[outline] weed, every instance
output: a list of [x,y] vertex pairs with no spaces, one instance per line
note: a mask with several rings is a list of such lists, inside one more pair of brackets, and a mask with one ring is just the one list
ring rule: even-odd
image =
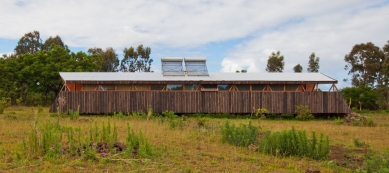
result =
[[358,138],[354,138],[353,140],[354,142],[354,146],[358,148],[367,147],[369,147],[369,144],[368,143],[363,141],[359,141],[359,139]]
[[256,111],[255,116],[261,118],[266,118],[266,114],[269,114],[269,111],[265,108],[258,108]]
[[78,120],[79,118],[79,114],[80,116],[79,112],[80,106],[78,105],[77,111],[69,110],[69,114],[70,120]]
[[305,131],[296,131],[293,126],[292,129],[287,131],[286,130],[278,132],[270,133],[272,132],[267,132],[262,140],[260,144],[259,150],[264,153],[273,155],[278,156],[300,156],[300,157],[304,156],[309,157],[313,159],[320,160],[324,159],[328,156],[329,152],[329,142],[328,137],[324,138],[322,133],[318,142],[315,132],[312,132],[312,136],[311,140],[308,139]]
[[337,125],[343,124],[342,123],[342,119],[339,117],[338,117],[334,119],[334,123]]
[[197,118],[197,123],[198,127],[204,127],[206,123],[208,120],[206,117],[201,117]]
[[125,151],[125,155],[127,155],[127,157],[137,157],[146,158],[153,155],[153,151],[148,141],[143,135],[142,131],[140,130],[138,135],[131,129],[129,123],[127,123],[127,127],[128,129],[126,141],[128,149]]
[[381,154],[374,156],[373,156],[366,161],[366,172],[370,173],[375,172],[381,173],[380,172],[384,173],[385,172],[389,172],[389,154],[387,153],[383,153],[385,154]]
[[241,146],[246,147],[250,145],[251,144],[255,144],[257,143],[258,127],[253,126],[250,121],[248,125],[239,124],[241,125],[237,127],[234,125],[229,123],[227,120],[222,128],[222,141],[225,142],[229,143],[236,146]]
[[125,114],[124,116],[123,112],[120,111],[119,113],[114,112],[114,113],[113,117],[119,119],[124,119],[125,118]]
[[0,114],[3,114],[4,110],[10,106],[10,98],[1,97],[3,98],[0,99]]
[[314,119],[314,117],[310,112],[309,108],[306,104],[305,106],[303,105],[296,105],[296,108],[295,113],[297,114],[296,119],[299,120],[303,121],[310,120]]

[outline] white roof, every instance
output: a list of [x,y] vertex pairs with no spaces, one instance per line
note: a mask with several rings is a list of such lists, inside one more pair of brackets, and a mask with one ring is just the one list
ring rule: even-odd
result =
[[122,72],[60,72],[60,75],[64,81],[213,81],[217,82],[226,81],[267,81],[300,82],[322,82],[337,83],[337,80],[331,78],[321,73],[228,73],[214,72],[209,73],[209,76],[163,76],[163,74],[150,72],[146,73]]

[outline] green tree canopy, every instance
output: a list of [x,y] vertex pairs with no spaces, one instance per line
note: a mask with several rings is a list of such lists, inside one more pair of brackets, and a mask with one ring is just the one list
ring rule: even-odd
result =
[[344,60],[346,61],[345,70],[349,70],[347,74],[352,75],[352,86],[362,86],[369,85],[370,87],[374,87],[376,83],[382,83],[382,69],[385,59],[384,53],[381,49],[370,42],[366,43],[356,44],[352,49],[350,53],[345,56]]
[[319,57],[315,57],[315,53],[314,52],[310,55],[309,59],[307,71],[310,72],[315,72],[315,73],[319,72],[319,67],[320,69],[319,63],[320,59]]
[[272,53],[269,57],[267,65],[266,71],[271,72],[283,72],[284,66],[284,56],[280,54],[280,51],[277,51],[277,53],[272,52]]
[[299,64],[297,64],[293,69],[295,73],[301,73],[303,69],[303,67]]
[[49,50],[52,45],[52,44],[57,45],[62,47],[67,48],[67,45],[65,45],[61,38],[57,35],[58,36],[52,37],[50,36],[44,43],[42,46],[42,50]]
[[136,49],[136,51],[133,47],[127,48],[125,48],[123,52],[124,53],[124,57],[122,61],[121,60],[120,70],[124,72],[137,72],[135,71],[144,72],[150,72],[151,66],[151,62],[152,64],[153,60],[150,56],[151,50],[149,47],[143,47],[143,45],[139,45]]
[[16,47],[15,46],[15,51],[16,55],[19,55],[28,53],[33,54],[41,50],[42,44],[42,40],[41,40],[39,31],[34,31],[32,32],[26,33],[19,41]]
[[92,48],[88,49],[88,53],[91,54],[97,67],[95,70],[95,71],[106,72],[116,72],[120,69],[118,69],[119,63],[118,57],[113,48],[111,47],[106,48],[106,50],[104,51],[100,48],[94,47],[96,48]]

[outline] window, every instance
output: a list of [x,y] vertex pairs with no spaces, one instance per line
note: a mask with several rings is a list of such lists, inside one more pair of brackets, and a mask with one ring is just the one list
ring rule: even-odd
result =
[[199,85],[197,84],[188,84],[184,85],[185,92],[186,91],[196,91],[197,90]]
[[108,91],[115,90],[115,85],[100,85],[99,87],[101,91]]
[[238,92],[239,91],[250,91],[250,85],[246,84],[241,84],[239,85],[235,85]]
[[169,91],[182,91],[183,89],[183,88],[182,84],[168,84],[167,86]]
[[117,85],[117,90],[125,91],[130,90],[132,89],[132,85],[124,85],[120,84],[122,85]]
[[297,91],[298,90],[300,85],[298,84],[287,84],[289,85],[285,85],[286,92],[287,91]]
[[202,87],[201,91],[218,91],[218,85],[214,84],[203,84]]
[[149,90],[149,85],[135,85],[134,88],[134,90],[139,91],[145,91]]
[[233,85],[223,84],[219,84],[218,86],[218,90],[221,91],[230,91],[231,90]]
[[166,85],[161,85],[157,84],[155,85],[151,85],[151,90],[162,91],[166,89]]
[[266,91],[266,85],[262,84],[254,84],[256,85],[252,85],[252,91]]
[[98,85],[86,84],[83,85],[83,90],[86,91],[93,91],[98,90]]
[[271,84],[273,85],[269,85],[270,89],[270,91],[284,91],[284,85],[282,84]]

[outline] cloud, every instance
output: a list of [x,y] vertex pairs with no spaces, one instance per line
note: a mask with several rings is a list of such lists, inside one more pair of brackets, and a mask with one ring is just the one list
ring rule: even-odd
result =
[[313,16],[307,16],[300,22],[296,22],[285,25],[276,30],[266,31],[239,45],[232,49],[227,56],[222,62],[222,67],[221,71],[228,72],[234,71],[237,69],[248,69],[249,72],[265,72],[268,56],[274,51],[280,50],[281,54],[285,56],[285,65],[284,72],[293,72],[293,67],[298,64],[303,65],[303,72],[307,70],[309,55],[313,52],[320,57],[320,72],[335,78],[340,82],[341,87],[348,85],[342,82],[343,78],[347,78],[347,72],[343,69],[345,64],[344,59],[345,54],[349,53],[354,45],[361,43],[372,42],[381,48],[389,38],[383,38],[389,29],[389,6],[380,6],[382,7],[368,8],[356,11],[341,10],[337,12]]
[[[389,3],[385,0],[345,0],[339,1],[313,0],[275,0],[271,1],[263,0],[190,0],[186,1],[168,0],[118,0],[113,2],[106,0],[59,0],[53,1],[37,0],[2,1],[0,8],[2,15],[0,15],[0,38],[17,40],[26,33],[35,30],[39,30],[43,38],[59,35],[68,46],[75,47],[113,47],[119,55],[124,47],[135,46],[142,44],[153,48],[153,53],[159,55],[158,50],[188,50],[196,52],[192,50],[203,50],[208,44],[228,42],[232,40],[243,40],[226,53],[222,53],[225,57],[221,64],[221,71],[233,71],[243,69],[250,71],[264,72],[269,54],[273,51],[280,50],[285,57],[285,71],[290,72],[295,65],[299,63],[306,69],[308,56],[314,51],[321,59],[321,71],[340,80],[345,73],[343,69],[343,57],[355,44],[370,41],[381,47],[389,38],[381,38],[387,35],[389,19]],[[160,56],[169,56],[168,52]]]
[[138,0],[119,0],[114,2],[103,0],[87,0],[83,1],[71,0],[60,0],[56,1],[34,0],[24,1],[20,0],[15,3],[10,1],[2,2],[0,9],[3,13],[0,17],[0,22],[8,27],[0,27],[0,37],[18,39],[25,33],[38,29],[44,37],[60,35],[68,45],[76,47],[91,47],[95,46],[106,47],[127,47],[131,45],[137,45],[142,43],[146,45],[172,47],[194,47],[211,42],[218,42],[236,38],[241,38],[253,34],[262,29],[272,29],[283,23],[298,20],[307,15],[318,15],[349,6],[348,9],[358,9],[378,2],[353,1],[349,0],[339,2],[317,1],[252,1],[236,0],[194,1],[152,0],[148,1]]

